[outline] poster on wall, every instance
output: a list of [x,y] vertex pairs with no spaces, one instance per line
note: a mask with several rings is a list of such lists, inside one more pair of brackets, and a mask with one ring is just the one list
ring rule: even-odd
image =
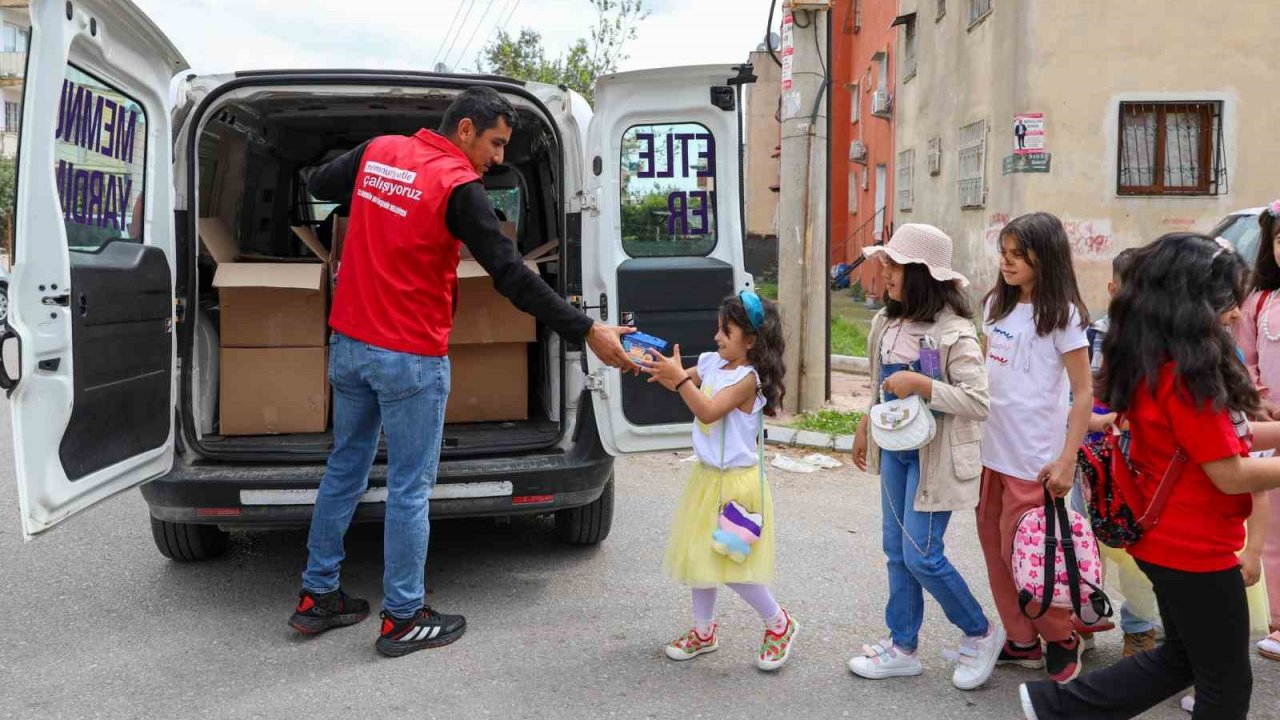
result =
[[789,13],[784,16],[782,23],[781,66],[781,88],[785,91],[790,90],[793,85],[794,41],[794,17]]
[[1043,113],[1017,113],[1014,120],[1014,153],[1021,155],[1045,152],[1045,121]]

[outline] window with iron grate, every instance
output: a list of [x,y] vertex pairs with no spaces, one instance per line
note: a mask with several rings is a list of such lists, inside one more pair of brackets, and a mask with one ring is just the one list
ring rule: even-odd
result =
[[1119,117],[1120,140],[1117,173],[1117,193],[1129,196],[1196,195],[1218,195],[1227,193],[1227,174],[1225,165],[1221,102],[1121,102]]
[[905,212],[913,209],[913,182],[914,150],[903,150],[898,155],[898,164],[896,169],[897,177],[896,183],[897,209]]
[[958,185],[961,208],[979,208],[985,206],[985,151],[986,129],[985,119],[960,128],[960,143],[958,151],[959,176]]

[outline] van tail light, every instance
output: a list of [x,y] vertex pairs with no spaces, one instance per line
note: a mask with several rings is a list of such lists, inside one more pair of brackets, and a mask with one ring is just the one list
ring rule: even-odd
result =
[[518,505],[543,504],[552,502],[556,499],[554,494],[548,495],[540,495],[516,496],[512,498],[513,504]]
[[241,509],[237,507],[227,507],[223,508],[197,508],[196,513],[197,517],[239,517],[241,513]]

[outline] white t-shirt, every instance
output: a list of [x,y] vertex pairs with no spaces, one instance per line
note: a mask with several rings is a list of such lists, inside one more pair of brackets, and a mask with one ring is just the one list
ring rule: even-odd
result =
[[1042,337],[1036,334],[1033,305],[1020,303],[1008,316],[993,323],[987,322],[989,302],[983,313],[983,332],[987,342],[986,365],[989,379],[990,415],[984,427],[982,454],[984,466],[1008,476],[1034,481],[1043,468],[1059,456],[1065,443],[1070,404],[1070,386],[1063,359],[1063,354],[1089,346],[1077,309],[1073,307],[1067,327]]
[[[758,394],[751,414],[745,413],[736,407],[718,422],[706,426],[700,421],[695,421],[693,433],[693,447],[698,460],[705,465],[722,469],[741,467],[755,467],[759,461],[757,438],[761,413],[765,404],[764,397]],[[732,370],[724,368],[727,363],[716,351],[701,354],[697,366],[698,374],[701,380],[701,390],[708,397],[712,397],[721,389],[735,385],[754,373],[759,384],[759,377],[752,365],[744,365]],[[722,464],[721,439],[722,428],[724,433],[723,454]]]

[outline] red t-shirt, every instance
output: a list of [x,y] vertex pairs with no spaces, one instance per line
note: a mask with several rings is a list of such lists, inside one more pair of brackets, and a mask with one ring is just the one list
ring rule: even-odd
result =
[[1209,404],[1196,404],[1184,387],[1176,386],[1172,362],[1161,368],[1154,395],[1141,388],[1136,394],[1127,413],[1131,429],[1130,459],[1142,474],[1139,483],[1146,497],[1151,497],[1168,466],[1177,445],[1183,447],[1189,458],[1177,479],[1158,523],[1128,550],[1132,556],[1155,565],[1190,572],[1216,572],[1238,566],[1237,553],[1245,545],[1245,522],[1253,510],[1250,494],[1228,495],[1218,490],[1200,465],[1237,455],[1248,456],[1249,445],[1234,425],[1229,410],[1215,411]]

